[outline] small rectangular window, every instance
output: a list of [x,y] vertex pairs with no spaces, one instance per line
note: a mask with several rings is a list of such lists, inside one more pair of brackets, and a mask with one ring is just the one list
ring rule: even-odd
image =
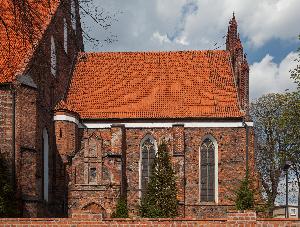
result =
[[97,181],[97,175],[96,168],[90,168],[89,178],[89,182],[92,183],[96,183]]
[[61,139],[62,137],[62,129],[60,127],[59,135]]
[[290,215],[292,216],[296,216],[296,208],[291,208],[290,211]]

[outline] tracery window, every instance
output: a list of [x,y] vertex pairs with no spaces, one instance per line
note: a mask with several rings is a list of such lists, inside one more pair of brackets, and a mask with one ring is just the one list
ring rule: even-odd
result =
[[154,160],[156,152],[155,139],[151,136],[147,136],[142,140],[141,145],[141,154],[140,169],[140,178],[141,196],[142,199],[145,196],[149,179],[151,175],[152,167]]
[[201,183],[200,187],[200,198],[201,202],[214,202],[215,200],[215,148],[214,144],[210,138],[206,138],[201,145],[200,154],[200,178]]

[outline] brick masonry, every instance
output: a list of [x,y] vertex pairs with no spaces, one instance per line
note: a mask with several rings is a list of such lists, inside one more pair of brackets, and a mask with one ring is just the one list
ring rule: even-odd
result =
[[[234,207],[234,192],[245,175],[246,169],[246,131],[244,127],[236,128],[185,128],[181,125],[175,125],[169,128],[125,128],[121,125],[115,125],[111,128],[101,129],[79,129],[75,123],[64,121],[56,121],[55,125],[57,149],[62,159],[66,160],[67,178],[69,182],[67,187],[69,214],[90,212],[91,213],[100,212],[104,217],[109,217],[115,209],[116,202],[121,193],[122,179],[126,178],[127,182],[126,191],[130,216],[138,216],[140,197],[139,179],[140,175],[139,171],[141,142],[145,136],[151,135],[158,144],[163,140],[167,141],[169,151],[177,178],[178,196],[181,216],[203,218],[224,217],[227,211]],[[199,151],[201,143],[208,134],[216,139],[218,146],[218,203],[213,202],[209,203],[200,202],[199,171]],[[254,137],[252,128],[249,129],[249,168],[252,173],[254,169]],[[96,180],[90,182],[89,169],[94,167],[97,173]],[[122,159],[126,159],[125,171],[122,171]]]
[[188,219],[184,218],[168,219],[104,219],[98,215],[90,215],[84,214],[76,216],[72,218],[67,218],[55,219],[47,218],[41,219],[36,218],[18,219],[0,219],[0,227],[8,227],[17,226],[24,227],[37,226],[44,227],[53,226],[78,227],[85,226],[102,227],[106,226],[123,227],[147,226],[166,227],[176,226],[181,227],[192,227],[196,226],[203,227],[230,226],[236,226],[251,227],[256,226],[261,227],[266,226],[270,227],[287,226],[300,226],[300,219],[265,219],[257,218],[255,212],[247,212],[245,213],[234,213],[228,214],[227,218],[203,219]]
[[[178,197],[181,216],[202,218],[225,217],[227,211],[233,208],[235,199],[234,192],[245,175],[246,169],[246,149],[247,143],[245,127],[235,128],[186,128],[182,125],[176,124],[172,127],[160,128],[125,128],[124,125],[114,124],[111,128],[99,129],[79,129],[75,123],[57,120],[55,124],[55,136],[57,148],[57,160],[61,160],[60,164],[56,162],[56,173],[65,170],[60,178],[57,174],[55,179],[59,181],[58,195],[64,195],[64,203],[70,217],[75,213],[99,213],[105,217],[109,217],[115,209],[117,199],[122,194],[127,196],[129,212],[132,217],[138,216],[140,200],[140,158],[141,142],[146,135],[151,135],[158,145],[163,139],[167,142],[168,148],[177,178]],[[218,201],[212,202],[200,202],[200,189],[199,152],[201,144],[207,135],[213,136],[218,145]],[[237,25],[234,17],[228,30],[227,49],[230,53],[241,107],[246,113],[248,106],[248,74],[247,61],[243,55],[243,49],[237,33]],[[250,128],[248,137],[249,165],[255,184],[257,184],[254,168],[254,138],[253,129]],[[65,109],[64,113],[55,112],[55,115],[66,115],[75,117],[80,122],[80,116]],[[239,118],[240,122],[245,119]],[[224,118],[223,121],[230,120]]]
[[[17,197],[19,203],[22,216],[28,217],[54,216],[59,217],[68,215],[65,209],[65,199],[66,195],[58,193],[59,179],[56,180],[57,171],[56,163],[60,162],[59,156],[55,153],[56,149],[54,131],[53,114],[53,110],[57,102],[63,98],[67,91],[74,64],[78,51],[83,49],[79,12],[77,7],[77,31],[75,33],[71,25],[71,16],[68,9],[70,2],[69,0],[64,0],[54,15],[31,59],[27,59],[28,61],[27,69],[22,76],[30,77],[33,82],[29,84],[16,80],[9,84],[0,84],[0,151],[6,158],[10,168],[11,178],[16,187]],[[49,142],[49,202],[44,201],[43,196],[43,129],[47,130]],[[56,45],[57,67],[57,76],[52,76],[50,68],[50,39],[53,35]],[[66,53],[63,46],[64,41],[63,32],[63,18],[66,18],[68,26],[68,49]],[[15,95],[15,102],[13,99],[13,92]],[[15,103],[15,109],[12,107]]]
[[[10,167],[11,179],[16,185],[17,197],[19,201],[23,217],[67,217],[75,214],[84,215],[99,215],[103,218],[109,218],[115,209],[117,199],[122,194],[127,196],[130,216],[137,217],[140,199],[139,176],[140,144],[145,135],[152,135],[158,145],[163,139],[167,142],[169,151],[177,178],[178,196],[181,215],[187,217],[204,218],[225,217],[227,211],[233,208],[233,192],[245,174],[246,158],[246,128],[186,128],[182,125],[175,124],[168,128],[126,128],[118,123],[107,129],[79,129],[77,125],[68,121],[53,121],[53,110],[57,103],[66,95],[72,73],[74,62],[78,52],[83,49],[79,15],[77,19],[78,30],[74,32],[71,27],[70,14],[65,12],[61,6],[55,14],[32,58],[28,63],[27,77],[28,74],[37,87],[27,86],[17,81],[0,87],[0,152],[5,156]],[[218,145],[218,203],[201,203],[199,196],[199,151],[201,143],[207,134],[214,137]],[[47,129],[49,144],[49,187],[49,201],[44,200],[43,130]],[[57,76],[52,76],[50,68],[50,39],[53,34],[56,43],[57,65]],[[246,109],[248,86],[247,81],[241,82],[238,87],[242,108]],[[228,49],[232,53],[232,57],[241,57],[241,53],[237,52],[237,35],[234,26]],[[250,170],[254,172],[254,135],[251,127],[249,137]],[[69,39],[67,53],[63,47],[63,17],[67,18]],[[67,111],[62,113],[55,112],[56,115],[62,114],[69,115],[81,120],[76,113]],[[246,74],[240,75],[236,78],[247,78]],[[58,222],[71,219],[54,219]],[[95,170],[95,175],[90,175],[91,169]],[[70,1],[64,0],[68,7]],[[233,69],[239,72],[243,69]]]
[[[13,114],[13,95],[8,85],[5,86],[1,86],[0,89],[0,151],[3,156],[6,160],[6,161],[10,167],[11,166],[13,161],[13,155],[11,151],[13,150],[13,132],[12,128]],[[11,168],[9,173],[13,174]]]

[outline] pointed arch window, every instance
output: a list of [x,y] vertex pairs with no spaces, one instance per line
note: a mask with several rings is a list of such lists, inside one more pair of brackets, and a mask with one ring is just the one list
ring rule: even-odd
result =
[[51,49],[50,51],[51,53],[50,59],[51,71],[52,75],[56,76],[57,63],[56,50],[55,41],[53,36],[51,36],[51,47],[50,45]]
[[156,142],[152,136],[148,135],[141,141],[141,146],[140,169],[140,179],[141,199],[145,196],[150,177],[151,175],[152,167],[154,160],[156,154],[157,148]]
[[64,49],[67,54],[68,44],[68,30],[66,18],[63,18],[64,33]]
[[204,139],[201,145],[200,150],[200,201],[203,202],[217,202],[218,180],[217,152],[217,146],[216,142],[213,138],[209,137]]
[[76,9],[75,0],[71,0],[71,19],[72,27],[76,34]]

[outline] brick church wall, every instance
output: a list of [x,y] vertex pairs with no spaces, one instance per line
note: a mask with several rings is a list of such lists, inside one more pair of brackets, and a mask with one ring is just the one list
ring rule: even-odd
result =
[[31,217],[32,214],[38,214],[38,209],[37,205],[40,194],[39,187],[40,189],[41,184],[40,180],[41,176],[38,170],[41,169],[37,154],[37,110],[36,106],[37,98],[37,90],[24,86],[18,86],[16,90],[16,141],[15,139],[16,147],[16,167],[17,191],[22,201],[23,211],[22,215],[25,217]]
[[[178,196],[179,204],[185,204],[186,210],[185,215],[195,217],[210,217],[223,216],[227,209],[233,206],[234,190],[245,175],[246,165],[245,161],[246,135],[244,128],[185,128],[182,137],[185,147],[183,155],[179,155],[173,148],[178,146],[178,138],[176,138],[177,128],[171,128],[137,129],[126,129],[127,145],[127,171],[129,208],[133,213],[137,214],[136,206],[139,202],[138,190],[139,174],[140,143],[146,134],[150,134],[159,142],[164,138],[168,143],[169,152],[172,156],[173,165],[177,176]],[[202,139],[208,134],[212,135],[218,142],[219,163],[219,202],[217,206],[213,203],[200,203],[199,194],[199,150]],[[253,136],[250,141],[253,145]],[[255,152],[251,148],[250,153]],[[174,134],[176,139],[173,139]]]
[[[9,86],[8,85],[6,86],[1,86],[0,89],[0,152],[9,166],[13,165],[12,164],[13,152],[12,154],[13,146],[13,126],[12,128],[13,122],[13,96]],[[13,174],[11,168],[10,170],[10,174]]]
[[[158,144],[163,140],[167,142],[169,151],[172,158],[173,165],[177,178],[178,196],[180,213],[182,216],[202,218],[213,217],[224,217],[227,211],[234,207],[234,192],[245,175],[246,169],[246,131],[244,127],[236,128],[185,128],[179,125],[175,125],[170,128],[126,128],[122,131],[123,126],[119,125],[111,128],[101,129],[79,129],[78,137],[79,147],[78,151],[73,147],[69,152],[76,152],[71,155],[71,160],[68,164],[69,173],[70,180],[68,190],[69,217],[74,213],[78,213],[93,212],[93,206],[96,210],[100,210],[103,216],[109,217],[115,209],[116,202],[121,193],[122,177],[126,177],[128,186],[127,191],[128,207],[131,216],[137,216],[139,203],[139,176],[140,144],[143,138],[147,135],[152,135]],[[199,151],[201,142],[206,135],[211,135],[217,140],[218,146],[218,181],[219,199],[218,204],[200,202],[199,175]],[[89,171],[92,163],[97,163],[87,156],[86,153],[91,151],[88,143],[95,137],[99,144],[100,155],[102,162],[97,166],[94,165],[99,175],[97,183],[89,183]],[[254,164],[253,153],[254,155],[253,136],[252,129],[250,129],[249,139],[249,168],[253,172]],[[56,133],[58,133],[58,128],[63,128],[67,134],[74,134],[72,130],[66,132],[66,128],[73,127],[77,124],[63,121],[56,121]],[[125,132],[126,140],[126,173],[122,172],[122,137]],[[67,136],[58,143],[58,147],[67,147],[73,137]]]
[[[17,196],[23,208],[21,212],[24,217],[55,216],[66,216],[67,212],[65,199],[66,195],[66,191],[60,190],[61,181],[55,179],[60,177],[62,172],[60,163],[61,163],[60,157],[56,152],[53,116],[53,110],[56,104],[65,96],[75,62],[78,51],[83,49],[79,12],[77,7],[77,30],[75,34],[71,25],[71,14],[64,7],[70,6],[69,0],[64,0],[65,6],[61,5],[54,15],[40,42],[28,64],[25,74],[30,77],[36,86],[29,86],[21,84],[17,80],[7,86],[1,85],[0,92],[0,149],[7,159],[12,173],[14,168],[12,164],[13,146],[13,141],[12,116],[13,112],[12,99],[12,91],[15,91],[16,97],[15,110],[16,114],[15,119],[16,126],[15,135],[15,167]],[[49,202],[43,200],[43,129],[47,130],[49,142]],[[50,39],[52,35],[55,38],[57,62],[57,76],[52,76],[50,68]],[[66,53],[63,45],[64,41],[63,18],[66,18],[68,25],[68,48]]]

